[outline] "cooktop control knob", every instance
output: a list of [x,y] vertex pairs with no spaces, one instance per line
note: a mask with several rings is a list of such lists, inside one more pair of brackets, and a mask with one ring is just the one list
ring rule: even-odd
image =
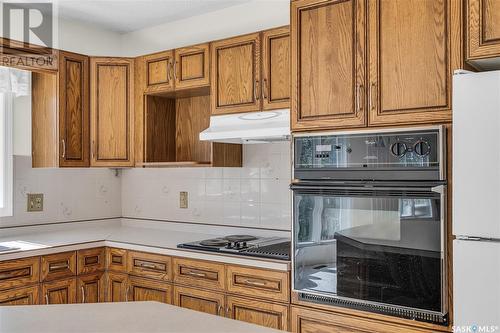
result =
[[421,140],[420,140],[415,143],[413,148],[416,154],[421,156],[425,156],[429,154],[431,150],[431,147],[428,142]]
[[407,145],[405,143],[401,142],[397,142],[393,144],[392,144],[390,148],[391,152],[394,156],[401,157],[405,155],[408,149]]

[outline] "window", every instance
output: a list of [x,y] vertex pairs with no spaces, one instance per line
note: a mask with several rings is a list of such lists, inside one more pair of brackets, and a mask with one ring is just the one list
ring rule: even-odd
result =
[[30,84],[30,72],[13,69],[4,67],[0,67],[0,190],[0,216],[13,216],[13,97],[22,96],[29,94]]

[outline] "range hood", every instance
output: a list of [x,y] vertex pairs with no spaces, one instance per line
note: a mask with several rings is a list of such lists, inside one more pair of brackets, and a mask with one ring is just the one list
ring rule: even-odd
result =
[[279,141],[288,141],[290,138],[290,109],[243,113],[214,116],[210,116],[210,127],[199,134],[200,141],[210,141],[224,143],[249,144],[269,143]]

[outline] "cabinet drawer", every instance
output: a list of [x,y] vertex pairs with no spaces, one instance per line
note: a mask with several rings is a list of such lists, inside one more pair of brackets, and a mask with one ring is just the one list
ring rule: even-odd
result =
[[94,249],[79,250],[77,254],[77,271],[78,275],[93,273],[105,270],[105,248],[96,248]]
[[126,299],[129,301],[154,301],[172,304],[172,285],[168,283],[146,279],[134,277],[129,277],[129,285]]
[[128,270],[129,274],[133,275],[137,275],[143,277],[166,281],[170,281],[172,279],[171,268],[172,262],[170,257],[161,255],[130,251],[128,255]]
[[39,303],[39,285],[34,286],[21,288],[5,291],[0,294],[0,306],[17,305],[35,305]]
[[228,283],[227,288],[228,292],[254,297],[271,299],[272,300],[289,303],[289,276],[288,272],[283,272],[250,268],[237,266],[228,266],[227,269]]
[[107,248],[106,251],[106,255],[107,269],[112,271],[121,272],[127,272],[127,251],[123,249],[111,248]]
[[223,264],[178,258],[173,258],[174,276],[174,282],[191,286],[195,286],[212,289],[224,290],[225,276],[225,268]]
[[10,289],[25,285],[38,283],[39,279],[40,260],[38,256],[37,257],[29,258],[0,262],[0,290]]
[[66,252],[64,253],[59,253],[50,255],[42,256],[41,259],[41,281],[47,281],[76,275],[76,252]]

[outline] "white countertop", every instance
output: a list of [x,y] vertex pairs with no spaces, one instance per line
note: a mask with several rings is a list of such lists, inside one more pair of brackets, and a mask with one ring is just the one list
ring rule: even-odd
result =
[[78,333],[103,332],[132,333],[146,332],[179,333],[194,333],[198,332],[209,333],[276,333],[280,331],[217,316],[156,302],[130,302],[126,303],[106,303],[84,304],[55,305],[13,306],[0,307],[0,332],[5,333],[66,333],[71,332]]
[[242,256],[210,253],[176,248],[177,244],[196,241],[234,233],[245,233],[260,236],[272,236],[289,237],[289,233],[281,231],[253,230],[215,226],[123,219],[106,220],[15,228],[0,229],[0,245],[17,245],[21,250],[0,253],[0,261],[74,250],[103,246],[107,246],[196,259],[216,261],[232,264],[279,270],[289,270],[290,262],[269,259],[251,258]]

